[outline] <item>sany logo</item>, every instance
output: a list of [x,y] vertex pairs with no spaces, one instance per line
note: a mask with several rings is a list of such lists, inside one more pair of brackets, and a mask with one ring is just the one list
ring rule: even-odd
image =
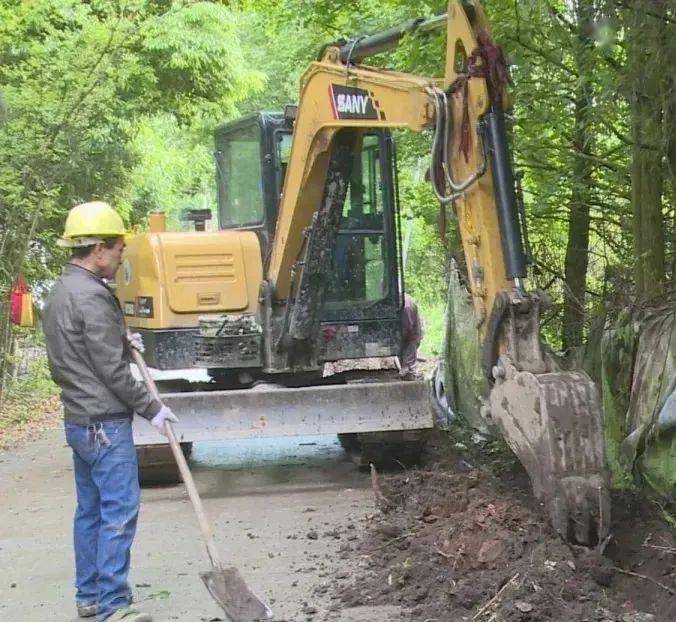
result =
[[340,93],[336,97],[336,108],[339,113],[348,113],[365,115],[369,97],[364,95],[354,95]]
[[334,84],[329,84],[329,93],[330,101],[334,118],[339,119],[384,119],[384,114],[378,110],[378,103],[374,99],[373,94],[361,88]]

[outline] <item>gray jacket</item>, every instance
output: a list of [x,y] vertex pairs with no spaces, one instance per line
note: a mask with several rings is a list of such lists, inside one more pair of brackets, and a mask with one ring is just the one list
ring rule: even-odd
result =
[[84,424],[100,421],[130,417],[135,412],[150,420],[161,409],[161,404],[151,396],[144,384],[135,380],[130,369],[131,352],[126,337],[126,325],[119,303],[114,295],[101,278],[80,266],[68,264],[49,294],[42,314],[50,370],[53,379],[60,388],[65,417],[68,422]]

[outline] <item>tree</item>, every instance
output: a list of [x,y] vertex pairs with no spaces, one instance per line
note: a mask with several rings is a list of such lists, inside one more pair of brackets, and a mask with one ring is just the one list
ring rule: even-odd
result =
[[627,32],[627,77],[631,115],[632,159],[631,169],[634,252],[634,271],[637,294],[643,297],[650,297],[662,292],[665,276],[665,241],[662,205],[666,158],[665,143],[663,138],[665,110],[673,96],[669,83],[673,78],[673,73],[666,70],[673,61],[666,56],[668,49],[668,31],[672,37],[676,34],[667,21],[666,2],[651,0],[637,0],[633,3],[625,4],[624,13]]
[[577,0],[574,4],[574,22],[570,24],[572,32],[572,49],[576,74],[576,83],[573,96],[572,165],[570,178],[571,194],[569,205],[568,232],[564,268],[566,286],[564,292],[562,327],[562,346],[565,352],[572,347],[582,345],[584,335],[585,303],[589,247],[591,204],[594,167],[593,161],[589,158],[594,142],[593,113],[593,95],[594,89],[591,75],[594,65],[592,31],[595,14],[593,0]]
[[37,3],[0,0],[0,85],[6,118],[0,138],[0,371],[1,375],[9,340],[6,302],[8,290],[21,269],[34,279],[49,279],[64,257],[53,249],[67,210],[76,203],[93,198],[106,198],[129,213],[130,203],[119,199],[129,195],[130,172],[138,162],[139,152],[132,143],[141,126],[156,114],[173,114],[182,127],[201,129],[235,112],[237,102],[262,86],[262,75],[244,64],[238,39],[238,21],[230,9],[212,2],[151,2],[136,0],[122,5],[112,0],[83,3],[76,0],[47,0]]

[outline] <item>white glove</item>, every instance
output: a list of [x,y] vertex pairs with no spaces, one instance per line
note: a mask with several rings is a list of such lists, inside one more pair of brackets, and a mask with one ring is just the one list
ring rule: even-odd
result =
[[142,353],[145,351],[145,348],[142,337],[140,333],[133,333],[129,332],[127,335],[127,339],[130,346],[135,349]]
[[174,414],[171,409],[164,405],[162,407],[158,413],[151,419],[150,423],[157,428],[160,433],[168,437],[165,425],[167,421],[178,424],[179,420]]

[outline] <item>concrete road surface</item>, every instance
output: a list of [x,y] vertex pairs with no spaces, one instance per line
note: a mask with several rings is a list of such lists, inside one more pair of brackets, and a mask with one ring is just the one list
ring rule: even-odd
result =
[[[232,561],[256,590],[272,604],[277,621],[386,622],[406,620],[397,608],[370,607],[343,609],[330,596],[334,572],[349,575],[353,561],[340,558],[339,548],[361,531],[363,517],[374,509],[369,479],[348,461],[333,436],[229,443],[204,443],[195,446],[192,463],[196,481],[213,524],[221,556]],[[67,622],[74,621],[71,525],[74,503],[71,457],[61,430],[54,430],[16,450],[0,453],[0,622]],[[181,485],[143,489],[139,527],[132,559],[131,583],[139,606],[153,615],[156,621],[207,622],[225,620],[224,614],[212,601],[197,574],[209,565],[187,495]]]

